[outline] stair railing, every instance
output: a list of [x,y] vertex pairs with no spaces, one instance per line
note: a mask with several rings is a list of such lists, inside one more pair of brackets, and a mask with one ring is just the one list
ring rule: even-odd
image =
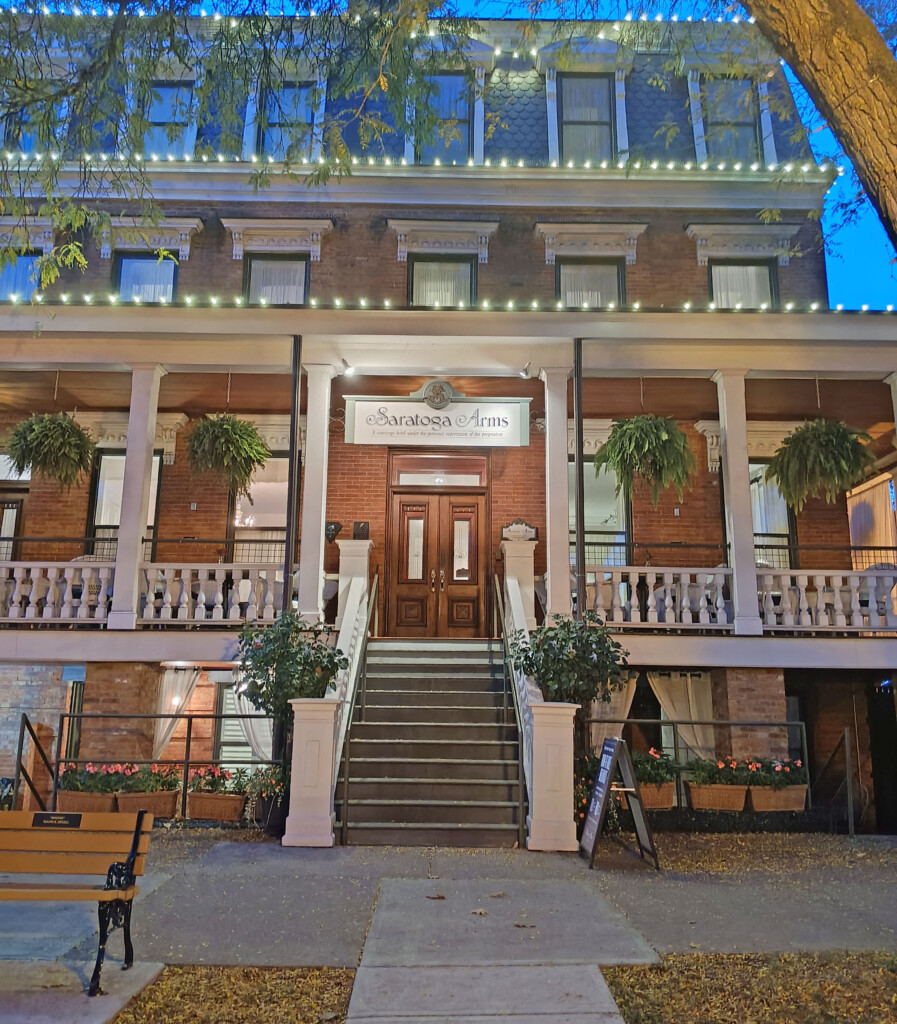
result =
[[[494,579],[496,599],[497,630],[500,634],[503,650],[503,689],[506,712],[508,695],[510,691],[519,741],[518,772],[518,845],[522,850],[526,844],[526,807],[531,807],[532,751],[532,711],[527,700],[527,679],[510,664],[509,633],[501,584],[497,575]],[[515,579],[509,585],[517,584]]]
[[19,789],[23,780],[42,812],[47,810],[46,804],[41,794],[38,790],[26,767],[24,758],[25,740],[26,731],[29,736],[34,748],[44,765],[51,779],[56,779],[56,773],[27,715],[22,712],[20,724],[15,763],[15,770],[12,791],[12,808],[16,809],[17,805]]

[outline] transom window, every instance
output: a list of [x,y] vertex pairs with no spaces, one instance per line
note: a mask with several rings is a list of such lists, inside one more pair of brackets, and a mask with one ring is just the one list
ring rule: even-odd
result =
[[174,300],[177,274],[177,265],[173,259],[168,258],[160,259],[152,253],[124,254],[119,252],[116,256],[120,298],[125,301],[156,302],[170,302]]
[[476,257],[450,257],[439,259],[429,257],[421,258],[409,256],[410,296],[411,304],[415,306],[436,307],[457,307],[461,305],[469,306],[476,298]]
[[154,82],[151,87],[153,94],[148,104],[146,115],[148,127],[144,135],[144,154],[181,153],[185,150],[187,131],[191,123],[192,115],[191,111],[194,85],[193,81],[180,81],[176,82]]
[[711,300],[720,308],[737,308],[756,309],[773,306],[776,302],[775,275],[775,268],[772,262],[766,261],[743,263],[723,261],[710,261],[709,267]]
[[566,307],[600,307],[620,303],[622,298],[622,287],[623,267],[621,262],[569,260],[557,260],[556,265],[556,294]]
[[265,90],[263,107],[264,115],[258,131],[257,145],[261,152],[277,161],[282,161],[307,154],[310,148],[314,115],[312,83],[293,82],[276,89]]
[[308,268],[309,264],[307,257],[297,255],[286,258],[266,255],[250,255],[246,261],[246,295],[249,302],[254,303],[277,305],[300,305],[306,302]]
[[432,141],[418,147],[418,163],[431,164],[437,159],[442,163],[466,163],[471,155],[471,89],[468,81],[462,74],[443,74],[429,77],[428,81],[433,88],[433,94],[428,103],[430,116],[435,118]]
[[6,264],[0,268],[0,302],[30,301],[32,295],[39,287],[39,255],[35,253],[18,253],[14,262]]
[[708,157],[715,160],[751,163],[759,160],[759,114],[755,86],[752,81],[745,79],[704,80],[704,126]]
[[614,141],[612,76],[608,75],[563,74],[558,76],[559,90],[560,152],[563,160],[579,164],[589,161],[593,162],[613,158],[615,147]]

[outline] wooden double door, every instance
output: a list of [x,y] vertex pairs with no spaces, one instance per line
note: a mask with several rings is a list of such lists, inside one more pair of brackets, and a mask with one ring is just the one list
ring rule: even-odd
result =
[[486,498],[484,494],[440,493],[393,493],[391,498],[390,551],[388,557],[388,631],[391,636],[473,638],[485,636],[487,547]]

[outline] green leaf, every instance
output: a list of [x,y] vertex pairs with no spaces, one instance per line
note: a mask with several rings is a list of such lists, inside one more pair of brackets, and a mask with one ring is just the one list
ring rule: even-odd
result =
[[211,472],[225,481],[230,492],[236,497],[245,496],[249,498],[249,489],[253,475],[258,468],[264,466],[271,453],[254,424],[223,412],[198,422],[187,439],[187,454],[191,470],[198,474]]
[[78,483],[82,474],[90,471],[95,446],[88,432],[79,426],[72,417],[64,413],[36,414],[14,426],[7,438],[3,448],[19,477],[28,469],[58,481],[66,489]]
[[691,488],[696,465],[695,458],[689,447],[687,438],[673,419],[644,414],[633,418],[615,420],[609,438],[596,453],[594,461],[596,475],[606,468],[615,473],[617,496],[622,491],[628,499],[632,498],[634,478],[638,474],[649,487],[652,504],[657,507],[661,491],[671,486],[675,488],[681,502],[685,486]]

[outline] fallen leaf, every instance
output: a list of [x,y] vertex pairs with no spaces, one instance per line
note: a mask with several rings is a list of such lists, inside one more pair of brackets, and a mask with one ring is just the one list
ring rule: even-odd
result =
[[487,916],[488,912],[483,909],[476,909],[471,912],[474,915],[483,917]]
[[498,891],[490,894],[490,898],[496,899],[503,898],[507,895],[504,891]]
[[515,922],[513,927],[524,929],[534,929],[536,926],[532,924],[520,922]]
[[430,900],[444,900],[447,898],[441,894],[437,894],[435,895],[428,895],[426,898]]

